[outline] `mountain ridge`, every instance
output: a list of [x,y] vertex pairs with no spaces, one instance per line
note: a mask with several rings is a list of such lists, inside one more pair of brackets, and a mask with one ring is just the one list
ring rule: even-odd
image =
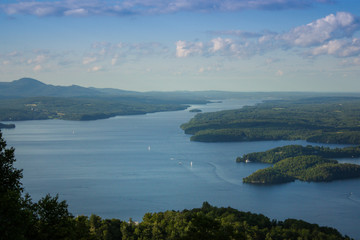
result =
[[49,96],[56,97],[69,97],[92,96],[99,96],[106,95],[97,89],[89,88],[82,87],[77,85],[65,86],[58,86],[47,84],[35,79],[31,78],[20,78],[22,79],[15,80],[11,82],[0,82],[0,98],[12,98],[35,97],[45,97]]

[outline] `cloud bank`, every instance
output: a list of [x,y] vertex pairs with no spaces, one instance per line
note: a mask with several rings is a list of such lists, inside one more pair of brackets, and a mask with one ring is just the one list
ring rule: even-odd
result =
[[[352,65],[359,65],[360,53],[360,38],[357,37],[360,29],[360,18],[348,12],[338,12],[313,21],[307,24],[295,27],[285,32],[279,33],[267,31],[261,32],[247,32],[239,30],[231,30],[211,32],[211,39],[204,41],[189,41],[181,39],[177,41],[171,46],[158,42],[140,42],[136,43],[122,42],[115,43],[107,42],[94,42],[85,53],[79,53],[75,51],[55,52],[50,50],[10,51],[6,53],[0,53],[0,66],[6,67],[11,66],[18,66],[27,67],[37,72],[44,71],[50,68],[65,68],[73,65],[89,72],[103,71],[116,68],[127,62],[135,62],[142,59],[148,59],[152,57],[167,59],[176,58],[183,59],[198,56],[206,58],[216,57],[231,58],[242,58],[246,59],[256,56],[262,56],[273,51],[287,51],[305,57],[331,56],[344,59],[343,64]],[[277,60],[269,58],[265,61],[269,64]],[[205,68],[200,68],[199,73],[209,70]],[[280,76],[284,73],[280,71],[276,74]]]
[[42,1],[39,0],[35,1],[22,1],[14,3],[4,3],[0,4],[0,9],[8,15],[33,15],[41,17],[48,16],[81,16],[104,15],[122,16],[133,15],[150,15],[167,14],[181,12],[212,12],[219,11],[223,12],[234,11],[240,11],[249,9],[270,10],[299,9],[310,8],[316,3],[326,4],[333,2],[330,0],[146,0],[114,0],[110,1],[90,0],[57,0],[53,1],[47,0]]
[[[232,57],[250,57],[256,55],[261,55],[273,50],[283,49],[282,50],[300,49],[301,54],[308,56],[331,55],[337,57],[348,57],[359,56],[360,52],[360,39],[353,36],[360,30],[360,18],[347,12],[339,12],[316,20],[308,24],[296,27],[284,33],[267,32],[259,33],[244,32],[240,30],[222,31],[211,33],[219,36],[207,42],[198,42],[194,43],[190,42],[180,41],[176,42],[176,56],[181,57],[185,57],[197,54],[202,54],[208,56],[218,55]],[[224,37],[224,35],[230,35],[230,37]]]

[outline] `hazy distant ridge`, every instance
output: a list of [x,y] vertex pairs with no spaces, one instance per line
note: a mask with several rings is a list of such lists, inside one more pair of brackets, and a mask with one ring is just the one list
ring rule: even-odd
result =
[[[10,82],[0,82],[0,97],[4,98],[11,97],[42,97],[46,96],[59,97],[66,97],[89,96],[100,96],[106,94],[99,89],[93,88],[87,88],[75,85],[69,86],[59,86],[49,85],[41,82],[35,79],[29,78],[23,78]],[[113,90],[112,94],[123,92],[127,92],[120,90]]]

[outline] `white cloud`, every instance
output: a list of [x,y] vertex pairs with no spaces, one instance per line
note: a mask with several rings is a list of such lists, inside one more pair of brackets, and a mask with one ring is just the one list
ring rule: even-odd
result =
[[360,54],[360,39],[356,38],[355,38],[350,41],[347,39],[337,40],[333,40],[326,43],[321,46],[315,48],[311,50],[311,55],[315,55],[314,56],[327,54],[328,55],[333,55],[339,57],[347,57],[356,56]]
[[94,66],[90,68],[89,67],[88,72],[96,72],[102,70],[102,67],[100,66]]
[[233,43],[234,42],[230,39],[229,38],[225,39],[219,37],[211,40],[212,44],[212,47],[210,49],[211,52],[215,52],[223,50],[230,47]]
[[37,64],[41,63],[45,61],[47,57],[44,55],[37,55],[35,58],[31,59],[28,60],[27,63],[30,64],[34,63]]
[[[178,41],[176,45],[176,53],[177,57],[185,57],[189,56],[193,53],[201,53],[206,56],[218,55],[228,57],[239,57],[248,58],[255,55],[261,55],[273,50],[283,49],[288,50],[292,49],[301,55],[306,56],[310,55],[314,56],[326,54],[338,57],[346,57],[355,56],[360,54],[360,40],[356,38],[351,39],[354,34],[360,30],[360,22],[359,18],[349,13],[343,12],[339,12],[316,20],[308,24],[296,27],[284,33],[278,33],[266,31],[261,34],[254,33],[248,38],[242,37],[242,31],[232,30],[231,34],[238,36],[234,33],[238,32],[240,38],[228,38],[216,37],[206,43],[202,43],[201,47],[196,45],[196,42],[192,42]],[[226,34],[228,31],[217,31],[221,35]],[[207,48],[202,49],[203,46],[207,46]]]
[[65,11],[64,14],[66,16],[85,16],[89,14],[89,13],[86,9],[82,8],[78,8],[80,9],[73,9]]
[[331,14],[325,17],[312,22],[306,25],[300,26],[293,29],[287,33],[276,36],[281,40],[284,40],[287,44],[297,46],[305,47],[318,45],[330,40],[340,38],[349,37],[353,35],[355,31],[359,30],[359,20],[353,15],[349,13],[345,12],[339,12],[335,15]]
[[9,53],[8,52],[7,56],[12,57],[20,56],[22,54],[17,51],[14,51]]
[[37,65],[32,69],[36,72],[37,72],[41,70],[42,70],[42,66],[41,65]]
[[1,3],[0,8],[4,10],[3,11],[9,15],[22,14],[41,16],[53,15],[57,15],[56,14],[60,7],[58,3],[54,2],[40,2],[32,1],[30,2],[25,2],[2,4]]
[[272,64],[280,61],[280,59],[276,58],[269,57],[271,58],[267,58],[265,61],[265,62],[267,65],[271,65]]
[[180,58],[187,57],[193,54],[198,53],[202,53],[203,45],[203,43],[201,42],[188,42],[179,40],[179,41],[176,42],[176,56]]
[[224,12],[231,11],[241,11],[247,9],[277,10],[290,9],[300,9],[312,7],[313,3],[317,2],[325,4],[331,2],[330,0],[318,0],[314,1],[310,0],[244,0],[240,1],[236,0],[153,0],[149,1],[137,0],[109,1],[104,1],[84,0],[80,1],[70,0],[58,0],[54,1],[46,0],[29,0],[13,3],[4,3],[0,4],[0,9],[9,15],[23,14],[41,16],[76,16],[99,15],[110,15],[121,16],[136,15],[163,14],[174,13],[183,11],[202,12],[209,12],[220,11]]
[[117,55],[115,56],[111,59],[111,64],[112,66],[116,65],[118,60],[118,56]]
[[224,31],[209,31],[210,34],[215,35],[226,35],[235,36],[243,38],[258,38],[262,36],[263,34],[261,33],[251,32],[239,30],[226,30]]
[[98,59],[95,57],[87,57],[83,58],[83,62],[82,60],[83,65],[86,65],[94,62]]
[[285,73],[281,70],[279,70],[276,72],[276,76],[283,76],[284,74]]

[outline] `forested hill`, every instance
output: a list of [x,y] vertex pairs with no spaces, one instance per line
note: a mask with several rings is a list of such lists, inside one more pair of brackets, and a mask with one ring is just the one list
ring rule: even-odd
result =
[[142,114],[163,111],[167,111],[182,110],[187,108],[189,104],[204,104],[208,102],[206,98],[192,94],[171,93],[144,93],[120,90],[116,89],[106,89],[86,88],[78,86],[58,86],[48,85],[34,79],[26,78],[10,82],[0,82],[0,121],[37,120],[46,119],[85,120],[91,120],[102,119],[120,115],[127,115]]
[[0,82],[0,99],[6,99],[29,98],[40,97],[75,98],[81,97],[112,98],[122,99],[125,101],[139,102],[164,103],[164,102],[176,104],[203,103],[208,99],[205,95],[194,92],[139,92],[107,88],[94,88],[92,87],[88,88],[75,85],[67,86],[56,86],[44,83],[32,78],[23,78],[9,82]]
[[208,142],[235,141],[285,140],[305,140],[311,142],[360,144],[360,98],[356,97],[340,97],[329,97],[307,98],[295,100],[289,100],[269,101],[253,106],[248,106],[241,109],[235,110],[222,111],[213,113],[202,113],[198,114],[188,122],[181,126],[185,133],[193,135],[190,140]]

